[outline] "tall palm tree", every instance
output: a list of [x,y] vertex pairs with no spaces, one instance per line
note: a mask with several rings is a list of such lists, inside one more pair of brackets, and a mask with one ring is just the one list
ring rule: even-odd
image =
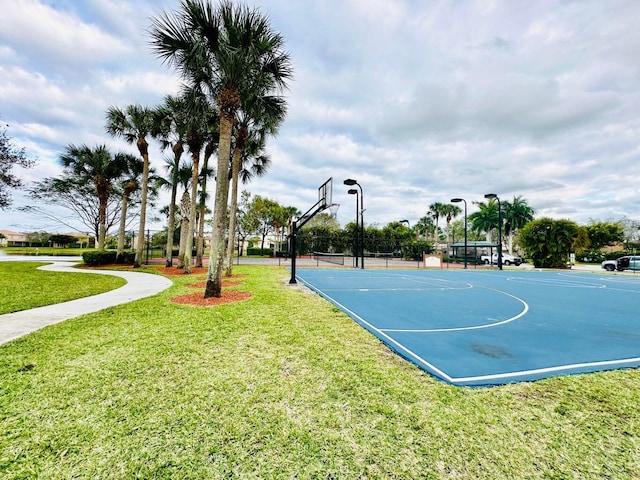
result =
[[439,218],[444,217],[445,215],[444,209],[446,205],[440,202],[433,202],[429,207],[429,212],[433,218],[435,227],[434,230],[434,236],[433,240],[434,244],[434,249],[437,250],[439,234],[439,230],[438,226],[439,222]]
[[443,204],[442,207],[441,212],[445,218],[446,222],[447,239],[447,243],[449,243],[450,231],[450,227],[452,219],[458,216],[462,212],[461,208],[456,205],[450,204]]
[[110,107],[107,112],[107,124],[106,129],[109,134],[115,137],[123,137],[130,145],[135,143],[143,160],[143,169],[141,195],[140,220],[138,235],[139,240],[136,246],[136,254],[133,267],[141,266],[144,244],[146,216],[147,201],[149,186],[149,170],[150,170],[147,138],[154,130],[154,117],[151,109],[137,105],[128,105],[124,111],[116,107]]
[[217,149],[218,145],[218,139],[217,132],[210,132],[209,139],[205,147],[202,166],[200,174],[200,192],[198,208],[198,229],[196,249],[196,267],[203,267],[204,243],[204,229],[206,221],[205,216],[207,212],[206,203],[209,196],[207,192],[207,187],[208,179],[216,174],[209,166],[209,162],[210,158]]
[[471,230],[479,234],[485,233],[487,242],[491,242],[491,233],[493,228],[497,228],[498,224],[498,204],[495,199],[491,199],[488,203],[480,202],[475,202],[479,209],[479,211],[474,212],[468,216],[468,220],[471,224]]
[[99,224],[98,249],[104,249],[106,234],[106,218],[107,204],[115,183],[123,174],[126,169],[126,163],[123,157],[119,155],[115,156],[104,145],[93,148],[83,144],[79,146],[69,145],[65,153],[61,155],[60,160],[63,167],[70,170],[74,176],[92,184],[98,198],[98,207],[99,211],[98,220]]
[[171,190],[171,194],[168,215],[165,267],[171,267],[173,262],[172,254],[173,248],[173,232],[175,228],[175,221],[177,194],[182,157],[187,130],[188,115],[184,98],[177,96],[167,95],[164,100],[163,104],[154,110],[154,125],[157,129],[154,133],[155,137],[159,139],[163,150],[170,149],[173,154],[172,160],[165,165],[170,177],[169,181],[162,182],[164,186],[168,186]]
[[284,44],[282,36],[271,29],[268,19],[257,9],[250,10],[246,6],[235,5],[229,0],[222,1],[217,8],[202,0],[182,0],[180,12],[172,15],[164,14],[152,20],[152,45],[158,56],[166,62],[177,67],[185,79],[208,93],[216,102],[220,115],[220,137],[216,183],[216,191],[208,278],[204,297],[221,296],[222,271],[224,258],[224,247],[229,186],[229,171],[231,152],[232,129],[243,100],[255,94],[285,87],[288,79],[291,75],[291,65],[289,56],[283,49]]
[[123,166],[125,167],[122,178],[122,203],[117,248],[116,258],[118,262],[122,262],[124,257],[124,246],[126,225],[127,211],[131,195],[140,188],[140,181],[144,168],[143,161],[139,158],[130,154],[120,153],[116,155],[122,157]]
[[534,219],[535,210],[528,205],[527,201],[520,196],[515,196],[511,202],[503,202],[503,210],[502,214],[505,221],[505,235],[507,235],[508,241],[508,251],[512,253],[513,251],[513,238],[521,228]]

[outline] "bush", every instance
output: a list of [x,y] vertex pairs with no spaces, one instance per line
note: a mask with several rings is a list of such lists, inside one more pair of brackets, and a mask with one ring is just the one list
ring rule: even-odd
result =
[[406,260],[422,260],[424,253],[431,253],[433,250],[432,244],[430,242],[420,241],[410,241],[402,243],[402,257]]
[[115,263],[116,259],[116,252],[114,251],[99,250],[99,251],[84,252],[82,255],[83,260],[86,265],[96,266],[108,264]]
[[273,249],[267,248],[247,248],[247,256],[271,256],[272,250]]

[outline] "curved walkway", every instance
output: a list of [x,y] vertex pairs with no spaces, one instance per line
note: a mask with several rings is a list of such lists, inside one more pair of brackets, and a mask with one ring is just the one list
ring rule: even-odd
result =
[[2,261],[52,261],[54,262],[39,269],[60,272],[83,272],[97,274],[118,276],[126,280],[126,284],[120,288],[96,295],[56,304],[8,314],[0,315],[0,345],[50,325],[85,314],[90,313],[157,294],[171,286],[173,282],[168,278],[158,275],[139,272],[104,270],[79,270],[73,267],[77,262],[43,259],[43,257],[13,257],[9,260],[5,256]]

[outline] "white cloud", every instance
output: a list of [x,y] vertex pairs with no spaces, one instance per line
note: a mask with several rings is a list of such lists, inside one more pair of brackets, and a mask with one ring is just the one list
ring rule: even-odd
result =
[[[542,215],[569,217],[579,222],[620,217],[640,218],[640,193],[635,172],[639,153],[640,70],[636,55],[640,50],[639,3],[616,0],[514,2],[510,0],[479,2],[394,0],[302,2],[286,0],[256,0],[285,38],[296,72],[287,95],[290,113],[277,138],[269,140],[272,165],[267,175],[246,186],[250,190],[304,210],[315,202],[318,185],[332,175],[334,179],[334,200],[343,205],[338,214],[340,221],[350,221],[355,207],[342,182],[347,177],[357,178],[365,190],[366,221],[381,224],[400,218],[419,219],[431,203],[462,195],[471,204],[491,190],[506,200],[521,194]],[[177,8],[179,0],[86,0],[0,0],[0,117],[11,126],[9,134],[50,163],[68,143],[103,143],[126,148],[104,134],[104,112],[109,105],[154,104],[178,88],[179,79],[152,56],[146,32],[151,15]],[[155,146],[152,161],[159,167],[161,156]],[[55,171],[53,164],[41,172]]]

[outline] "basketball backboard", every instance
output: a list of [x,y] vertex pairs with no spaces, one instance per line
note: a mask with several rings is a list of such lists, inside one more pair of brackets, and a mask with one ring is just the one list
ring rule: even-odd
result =
[[332,203],[332,177],[331,177],[321,185],[318,190],[318,201],[324,208],[328,208]]

